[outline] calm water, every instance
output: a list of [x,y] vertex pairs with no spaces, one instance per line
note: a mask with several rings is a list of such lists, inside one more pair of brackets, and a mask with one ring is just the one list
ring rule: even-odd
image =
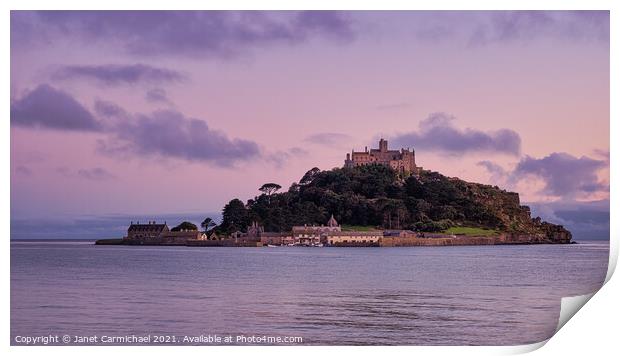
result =
[[17,335],[98,335],[157,334],[181,336],[218,335],[301,336],[304,344],[493,345],[514,345],[541,341],[551,336],[557,325],[561,297],[591,293],[600,287],[606,274],[609,249],[607,242],[572,245],[430,247],[394,248],[215,248],[98,246],[83,242],[13,242],[11,248],[11,344]]

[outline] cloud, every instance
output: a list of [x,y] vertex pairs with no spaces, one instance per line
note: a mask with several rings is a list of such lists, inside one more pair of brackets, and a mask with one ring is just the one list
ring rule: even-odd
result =
[[25,176],[31,176],[32,174],[32,170],[29,168],[23,165],[17,165],[19,166],[15,167],[15,172],[20,175]]
[[101,181],[113,179],[117,177],[103,168],[99,167],[88,169],[84,168],[75,170],[69,167],[65,166],[59,166],[61,167],[56,167],[55,171],[64,177],[69,178],[79,178],[88,180],[93,181]]
[[610,208],[608,199],[589,201],[577,201],[581,200],[600,199],[609,194],[609,185],[600,182],[597,176],[598,171],[609,166],[608,161],[594,159],[586,157],[579,158],[563,153],[553,153],[545,157],[539,159],[526,156],[519,161],[514,169],[506,169],[492,161],[482,161],[477,164],[486,168],[491,175],[491,182],[515,191],[517,183],[523,182],[527,186],[532,186],[532,180],[542,182],[543,187],[538,193],[544,196],[536,198],[546,200],[550,196],[558,199],[551,201],[525,202],[531,209],[533,217],[540,216],[543,220],[563,225],[571,232],[576,240],[604,240],[609,238],[610,228]]
[[308,151],[305,150],[299,147],[292,147],[285,151],[281,150],[276,152],[264,155],[265,160],[273,165],[277,168],[283,167],[286,162],[290,159],[296,157],[303,157],[308,155]]
[[530,41],[534,38],[541,37],[547,37],[574,40],[595,40],[609,42],[609,11],[489,11],[488,16],[481,19],[479,24],[475,27],[469,39],[469,43],[473,45],[484,45],[494,43],[504,43],[523,40]]
[[610,236],[610,204],[608,199],[588,202],[582,202],[566,200],[548,203],[528,203],[532,211],[532,216],[539,216],[544,220],[563,225],[573,234],[574,239],[579,240],[607,240]]
[[27,127],[37,127],[62,130],[87,131],[97,131],[101,130],[101,126],[91,113],[70,95],[45,84],[37,87],[20,98],[11,102],[10,116],[12,125]]
[[545,157],[539,159],[528,156],[524,157],[516,166],[511,175],[516,180],[522,179],[528,175],[534,175],[544,180],[545,184],[544,191],[550,195],[559,196],[573,195],[579,193],[591,193],[602,191],[609,190],[609,186],[599,181],[597,174],[599,170],[608,166],[607,162],[583,156],[578,158],[566,153],[553,153]]
[[115,176],[104,169],[99,167],[89,169],[80,169],[77,171],[77,175],[82,178],[89,180],[96,181],[100,181],[107,180],[115,178]]
[[111,86],[127,84],[150,83],[164,83],[179,82],[187,79],[184,75],[176,71],[164,68],[159,68],[143,64],[123,65],[118,65],[111,64],[107,65],[78,65],[66,66],[59,69],[52,74],[52,79],[57,80],[62,80],[81,79],[92,80],[105,85]]
[[302,148],[298,147],[293,147],[289,149],[290,154],[296,156],[304,156],[308,155],[308,151]]
[[222,132],[209,128],[206,122],[198,119],[185,117],[182,113],[172,110],[160,110],[150,114],[135,114],[131,118],[118,120],[113,129],[112,137],[102,141],[100,149],[104,152],[111,153],[128,152],[143,156],[159,156],[199,162],[211,162],[220,166],[229,167],[240,161],[245,161],[260,157],[261,153],[257,144],[252,141],[241,139],[230,139]]
[[426,119],[420,122],[418,131],[400,134],[390,137],[391,143],[397,146],[408,147],[430,151],[435,151],[455,155],[461,155],[469,153],[497,153],[513,155],[519,155],[521,148],[521,140],[519,135],[515,131],[508,129],[503,129],[485,132],[470,128],[462,130],[453,126],[454,117],[443,113],[433,113]]
[[351,136],[341,133],[325,132],[323,133],[318,133],[310,135],[304,138],[304,142],[315,144],[333,146],[339,146],[344,143],[349,142],[352,138]]
[[555,213],[556,215],[564,220],[568,221],[572,221],[577,223],[588,224],[599,224],[603,223],[608,224],[610,220],[610,211],[591,210],[587,210],[579,209],[577,210],[557,210]]
[[303,11],[299,13],[294,17],[292,31],[294,33],[298,33],[297,36],[306,36],[308,33],[317,32],[330,37],[341,40],[348,40],[354,38],[354,34],[349,20],[341,12],[324,10],[322,11]]
[[114,103],[107,101],[97,99],[94,106],[95,112],[100,116],[108,118],[124,118],[128,117],[128,113],[121,107]]
[[[20,99],[11,103],[11,119],[12,125],[27,127],[37,127],[61,130],[92,131],[100,133],[105,137],[99,140],[99,151],[110,154],[130,153],[145,156],[156,155],[193,161],[211,162],[221,166],[230,167],[241,161],[246,161],[263,157],[258,145],[253,141],[241,139],[229,139],[224,133],[210,128],[205,121],[186,117],[181,113],[173,110],[162,110],[149,114],[129,114],[121,107],[113,103],[101,100],[95,100],[94,110],[97,115],[107,119],[104,126],[86,109],[70,95],[46,85],[41,85]],[[87,179],[100,179],[106,176],[100,169],[84,170],[78,174]],[[62,174],[70,174],[66,168],[58,170]]]
[[515,187],[517,183],[533,178],[539,178],[544,185],[539,193],[555,197],[567,198],[586,197],[609,192],[609,184],[600,180],[598,176],[599,171],[609,167],[609,161],[595,159],[584,156],[578,158],[566,153],[558,153],[554,152],[543,158],[535,158],[528,156],[523,157],[512,170],[505,169],[497,164],[490,161],[482,161],[477,164],[483,167],[491,174],[491,180],[497,184]]
[[12,46],[31,43],[38,38],[42,42],[49,41],[51,37],[66,40],[76,40],[90,44],[100,40],[114,46],[120,45],[126,53],[143,56],[157,56],[155,55],[229,58],[253,48],[276,44],[291,45],[307,41],[310,37],[323,37],[341,42],[352,40],[354,36],[352,25],[346,13],[334,11],[308,11],[294,12],[244,11],[240,12],[228,11],[53,11],[25,12],[11,12],[12,27],[11,32]]
[[160,88],[155,88],[147,91],[145,95],[145,99],[149,102],[154,103],[163,103],[168,105],[172,105],[172,103],[169,99],[165,90]]
[[604,159],[605,161],[609,162],[610,158],[610,151],[608,148],[607,150],[601,149],[596,149],[594,150],[593,151],[594,155]]
[[507,173],[505,169],[501,166],[491,161],[485,160],[486,161],[481,161],[477,163],[477,165],[485,168],[489,172],[491,176],[490,180],[496,184],[504,185],[507,177]]

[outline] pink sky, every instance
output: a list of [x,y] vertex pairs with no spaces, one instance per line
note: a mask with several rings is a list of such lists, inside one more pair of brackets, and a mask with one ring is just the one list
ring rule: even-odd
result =
[[[521,193],[522,201],[531,202],[600,200],[609,198],[609,13],[531,13],[449,12],[321,13],[306,18],[296,13],[266,13],[218,18],[217,31],[207,25],[197,34],[183,32],[150,34],[151,21],[123,21],[122,17],[102,13],[94,20],[80,13],[57,17],[26,12],[12,13],[11,87],[13,108],[11,114],[11,210],[14,217],[46,217],[67,214],[155,214],[185,212],[217,212],[230,198],[253,198],[262,182],[277,182],[286,188],[312,167],[327,169],[342,166],[346,152],[375,146],[380,135],[394,143],[423,135],[420,124],[435,112],[455,117],[445,127],[465,136],[469,130],[493,137],[495,130],[510,129],[521,139],[519,152],[502,152],[493,146],[456,151],[442,148],[446,143],[405,142],[416,151],[417,163],[427,169],[481,183],[496,184]],[[153,111],[170,110],[207,123],[209,132],[215,130],[232,139],[255,143],[259,152],[251,159],[236,154],[227,168],[209,154],[203,156],[160,150],[136,149],[137,139],[115,125],[119,117],[105,117],[95,109],[96,99],[113,103],[128,112],[121,120],[132,129],[143,116],[148,124]],[[43,83],[77,101],[105,129],[81,130],[53,127],[48,116],[33,117],[37,103],[27,97]],[[178,73],[179,79],[162,79],[152,71],[137,79],[108,69],[137,65]],[[571,185],[561,177],[573,160],[578,185]],[[147,91],[162,88],[168,100],[146,101]],[[491,162],[504,171],[491,173],[480,161]],[[212,20],[209,15],[190,19],[201,24]],[[257,33],[235,32],[244,24]],[[314,134],[338,139],[311,140]],[[156,39],[162,40],[158,48],[147,47]],[[102,152],[102,143],[115,152]],[[129,41],[122,30],[135,34]],[[147,20],[150,14],[135,14]]]

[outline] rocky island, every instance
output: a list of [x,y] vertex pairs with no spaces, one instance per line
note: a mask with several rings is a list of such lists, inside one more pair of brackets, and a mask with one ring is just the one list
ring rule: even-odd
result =
[[[507,244],[565,244],[571,242],[571,233],[562,226],[543,221],[538,217],[532,218],[529,207],[521,205],[518,193],[506,191],[496,186],[467,182],[458,178],[450,177],[416,166],[414,152],[408,149],[388,150],[386,141],[382,139],[378,148],[347,154],[344,167],[323,171],[315,167],[305,173],[299,181],[291,184],[287,191],[280,192],[282,187],[275,183],[266,183],[260,188],[261,194],[245,203],[235,198],[223,207],[221,223],[215,227],[213,222],[203,223],[204,232],[185,227],[172,234],[165,225],[152,223],[130,226],[127,238],[115,240],[99,240],[98,244],[140,244],[204,246],[256,246],[279,245],[330,246],[417,246]],[[153,232],[138,235],[134,231],[146,230]]]

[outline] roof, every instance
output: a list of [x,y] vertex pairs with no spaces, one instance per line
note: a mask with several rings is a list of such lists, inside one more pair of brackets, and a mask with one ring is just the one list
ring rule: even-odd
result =
[[292,228],[292,232],[295,233],[319,233],[337,230],[341,228],[338,226],[324,226],[310,225],[308,226],[293,226]]
[[338,224],[333,215],[333,213],[327,223],[328,226],[330,227],[334,227],[338,226]]
[[165,229],[168,226],[165,224],[131,224],[128,229],[128,232],[159,232]]

